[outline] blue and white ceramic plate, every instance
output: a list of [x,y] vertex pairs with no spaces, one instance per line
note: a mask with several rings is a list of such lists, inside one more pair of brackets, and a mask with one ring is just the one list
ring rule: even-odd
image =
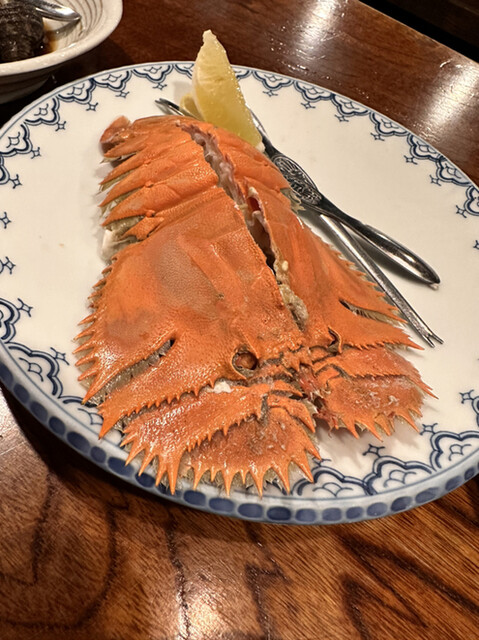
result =
[[289,523],[331,523],[355,521],[397,513],[438,498],[477,474],[479,462],[479,235],[479,190],[452,163],[422,140],[389,119],[349,99],[302,81],[249,68],[236,68],[243,91],[279,148],[298,160],[332,201],[349,213],[381,229],[421,254],[439,273],[443,281],[437,291],[396,275],[391,278],[433,330],[444,339],[444,345],[409,354],[411,359],[439,399],[426,399],[419,434],[405,424],[383,442],[366,433],[356,440],[346,432],[320,436],[321,463],[313,465],[314,484],[294,475],[291,494],[286,496],[278,485],[268,485],[261,500],[253,490],[234,490],[228,498],[218,487],[202,483],[196,492],[183,480],[173,497],[164,487],[155,487],[153,473],[146,472],[139,478],[136,465],[124,466],[125,453],[119,446],[119,433],[98,441],[100,419],[94,410],[83,406],[72,350],[78,321],[86,315],[86,300],[104,265],[100,257],[101,231],[98,222],[98,181],[108,168],[100,163],[99,137],[107,125],[121,113],[132,119],[156,113],[154,101],[160,95],[177,101],[189,88],[192,63],[160,63],[135,66],[104,72],[60,88],[30,105],[4,127],[0,134],[0,380],[48,429],[97,465],[139,487],[181,503],[212,512],[261,521]]

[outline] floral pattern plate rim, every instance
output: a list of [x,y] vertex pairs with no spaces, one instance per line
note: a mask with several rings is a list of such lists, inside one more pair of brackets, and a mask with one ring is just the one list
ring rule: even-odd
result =
[[363,105],[331,91],[293,78],[251,68],[235,67],[247,101],[265,123],[275,144],[301,163],[331,200],[348,212],[380,228],[422,254],[439,272],[443,280],[437,291],[392,273],[391,278],[435,331],[445,340],[444,346],[411,352],[410,357],[438,398],[426,400],[418,434],[402,423],[392,436],[380,442],[367,433],[354,440],[348,433],[318,433],[323,460],[313,464],[314,484],[292,470],[292,491],[287,496],[276,482],[267,484],[261,500],[252,487],[234,489],[228,497],[218,486],[202,482],[196,491],[183,479],[173,497],[163,485],[156,487],[151,470],[138,477],[136,463],[126,466],[118,432],[98,441],[100,419],[94,410],[82,405],[72,351],[78,322],[86,313],[86,298],[104,266],[100,257],[101,233],[98,223],[98,181],[105,172],[97,139],[107,125],[121,113],[132,119],[156,113],[154,101],[159,95],[177,101],[189,88],[192,62],[160,62],[105,71],[58,88],[25,108],[0,130],[0,380],[35,417],[63,441],[102,468],[149,492],[207,511],[257,521],[296,524],[325,524],[363,520],[397,513],[434,500],[469,480],[479,471],[479,393],[472,388],[478,372],[479,336],[473,323],[479,309],[479,189],[446,158],[405,128]]

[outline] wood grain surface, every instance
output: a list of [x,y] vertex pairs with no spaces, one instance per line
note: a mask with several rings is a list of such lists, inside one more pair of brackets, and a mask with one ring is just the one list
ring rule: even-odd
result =
[[[102,472],[52,436],[5,390],[0,395],[0,640],[297,640],[383,640],[479,640],[478,546],[479,484],[476,478],[442,499],[393,517],[350,525],[302,527],[257,524],[219,517],[180,507],[142,493]],[[429,141],[479,183],[479,65],[354,0],[204,0],[195,3],[184,0],[125,0],[123,20],[111,37],[94,51],[64,68],[37,95],[65,82],[107,68],[146,61],[194,59],[204,30],[210,27],[225,45],[233,62],[297,76],[342,93],[380,111]],[[35,97],[0,107],[0,124]]]

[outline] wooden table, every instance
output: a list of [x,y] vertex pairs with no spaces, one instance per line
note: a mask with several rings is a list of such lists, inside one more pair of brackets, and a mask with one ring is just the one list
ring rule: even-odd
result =
[[[182,508],[140,492],[102,472],[55,439],[5,391],[0,397],[0,634],[1,640],[164,640],[355,639],[474,640],[479,638],[478,548],[477,541],[479,486],[475,479],[440,500],[393,517],[349,525],[321,527],[293,527],[242,522]],[[176,0],[126,0],[121,25],[103,45],[56,74],[57,84],[97,71],[134,62],[194,59],[204,30],[211,27],[226,47],[233,62],[297,76],[342,93],[388,115],[434,145],[479,183],[479,65],[391,20],[355,0],[203,0],[199,3]],[[0,108],[2,123],[33,97]]]

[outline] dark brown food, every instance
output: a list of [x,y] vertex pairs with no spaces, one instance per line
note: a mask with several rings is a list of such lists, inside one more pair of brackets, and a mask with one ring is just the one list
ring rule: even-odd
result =
[[14,0],[5,4],[0,0],[0,62],[13,62],[33,57],[39,54],[43,45],[44,35],[43,21],[39,13],[30,5]]

